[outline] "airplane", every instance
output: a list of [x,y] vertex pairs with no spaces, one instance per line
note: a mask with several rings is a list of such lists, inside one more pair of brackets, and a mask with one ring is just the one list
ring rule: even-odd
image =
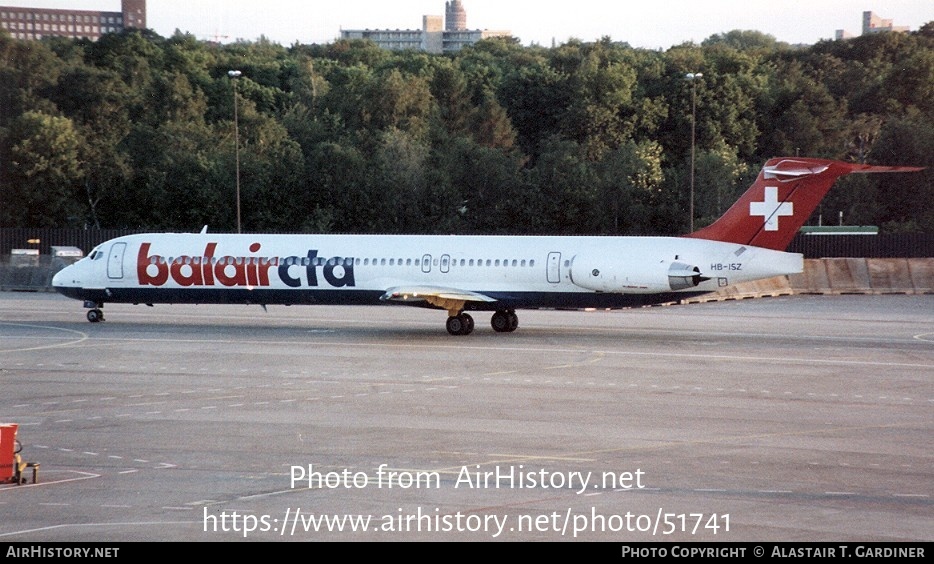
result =
[[354,305],[403,304],[447,310],[446,330],[452,335],[469,335],[475,328],[470,312],[489,311],[494,332],[515,332],[519,322],[516,310],[541,308],[612,309],[650,305],[688,299],[738,283],[803,272],[803,255],[784,251],[838,177],[852,173],[907,172],[923,168],[876,166],[813,158],[781,157],[767,160],[752,186],[714,223],[687,235],[670,237],[600,236],[325,235],[213,234],[204,229],[199,233],[154,233],[123,236],[98,245],[88,256],[56,273],[51,285],[65,296],[84,301],[88,322],[102,322],[104,303],[163,304],[307,304]]

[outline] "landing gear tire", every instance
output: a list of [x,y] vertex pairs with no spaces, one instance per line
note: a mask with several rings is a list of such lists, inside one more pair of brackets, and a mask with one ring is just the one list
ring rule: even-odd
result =
[[99,309],[95,308],[88,311],[86,316],[88,321],[94,323],[104,321],[103,312]]
[[465,319],[466,325],[466,332],[463,334],[471,334],[473,331],[475,326],[473,317],[468,314],[464,313],[460,315]]
[[491,319],[491,325],[495,332],[512,332],[516,330],[518,326],[518,317],[513,311],[499,311],[494,313]]
[[470,315],[461,313],[455,316],[448,317],[446,324],[447,331],[452,335],[468,335],[474,330],[474,320]]

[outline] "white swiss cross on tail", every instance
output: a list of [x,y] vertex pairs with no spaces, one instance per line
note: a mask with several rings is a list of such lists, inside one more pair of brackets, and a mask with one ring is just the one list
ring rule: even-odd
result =
[[793,203],[789,202],[778,202],[778,188],[773,186],[767,186],[765,189],[765,201],[761,202],[752,202],[749,204],[750,216],[762,216],[764,219],[764,229],[767,231],[779,231],[779,217],[784,216],[793,216]]

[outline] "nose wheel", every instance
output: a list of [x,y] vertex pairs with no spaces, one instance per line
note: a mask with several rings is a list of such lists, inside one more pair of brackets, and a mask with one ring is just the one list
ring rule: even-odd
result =
[[104,321],[104,317],[101,308],[103,307],[103,303],[90,300],[86,300],[84,303],[84,307],[89,309],[86,315],[88,322],[95,323]]

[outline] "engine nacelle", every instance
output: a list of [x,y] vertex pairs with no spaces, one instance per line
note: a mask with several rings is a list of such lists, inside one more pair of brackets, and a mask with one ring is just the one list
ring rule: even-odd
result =
[[682,290],[695,287],[710,278],[701,275],[699,267],[676,261],[660,261],[653,264],[639,261],[628,262],[622,259],[614,260],[609,257],[591,257],[578,255],[573,258],[570,268],[570,278],[575,285],[591,290],[605,292],[641,294]]

